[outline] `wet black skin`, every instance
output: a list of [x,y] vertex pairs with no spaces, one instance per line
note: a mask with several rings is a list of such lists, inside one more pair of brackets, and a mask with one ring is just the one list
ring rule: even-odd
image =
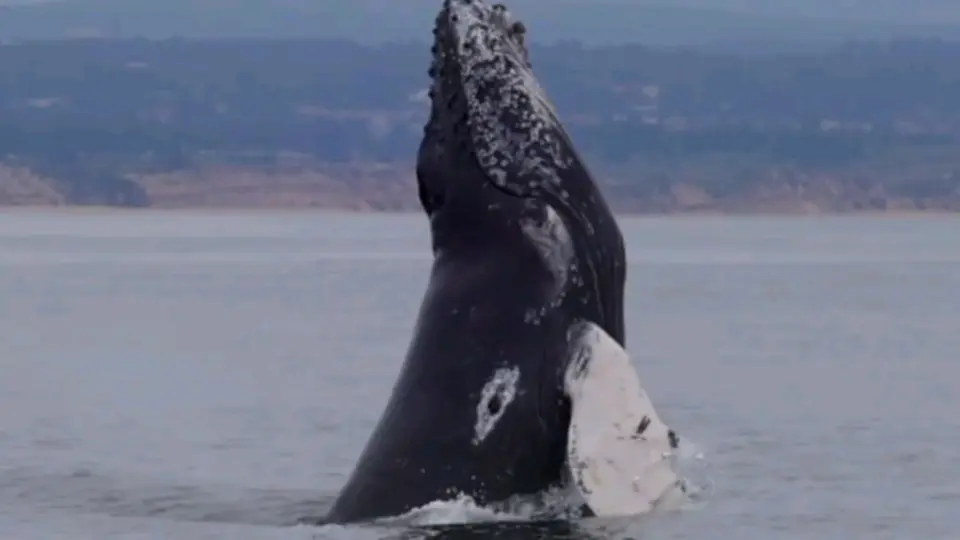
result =
[[[419,149],[416,173],[421,204],[430,221],[434,262],[409,349],[386,407],[352,473],[324,522],[347,523],[400,515],[425,504],[457,494],[469,495],[480,504],[501,501],[514,495],[537,493],[564,482],[564,460],[570,411],[561,383],[567,356],[567,330],[577,318],[595,322],[624,344],[622,305],[625,268],[622,236],[587,170],[581,164],[563,172],[562,183],[572,196],[566,203],[544,192],[519,196],[493,184],[477,164],[466,129],[466,111],[456,69],[453,40],[447,32],[444,12],[438,18],[434,56],[448,50],[447,61],[434,61],[431,114]],[[521,229],[522,219],[543,220],[548,203],[562,217],[574,240],[577,266],[582,269],[581,285],[569,286],[562,302],[557,303],[557,276]],[[515,400],[505,405],[495,400],[490,407],[506,409],[496,426],[480,444],[473,443],[480,391],[497,369],[516,367],[520,373]],[[592,235],[584,231],[583,220],[591,221]]]

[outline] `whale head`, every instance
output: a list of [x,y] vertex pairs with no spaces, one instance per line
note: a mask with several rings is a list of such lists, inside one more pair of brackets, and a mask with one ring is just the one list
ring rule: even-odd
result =
[[[469,222],[470,227],[456,227],[456,231],[471,230],[470,242],[492,231],[541,231],[526,235],[543,252],[568,254],[562,257],[544,257],[545,263],[557,276],[562,288],[574,283],[603,306],[604,314],[587,317],[603,323],[609,333],[622,343],[622,290],[625,277],[625,256],[622,235],[612,213],[560,120],[555,108],[534,73],[527,44],[527,28],[501,4],[490,4],[482,0],[444,0],[433,29],[430,99],[431,108],[417,158],[417,179],[421,204],[432,220],[445,219]],[[444,227],[435,227],[434,251]],[[475,232],[482,223],[484,233]]]
[[[471,165],[489,183],[507,195],[515,197],[533,197],[544,191],[563,197],[564,192],[559,171],[570,167],[577,159],[552,105],[533,73],[525,40],[526,28],[501,4],[488,4],[480,0],[445,0],[435,23],[431,79],[431,118],[427,125],[421,155],[430,150],[458,164],[458,170]],[[439,186],[427,181],[431,190],[441,192],[452,188],[445,180]]]

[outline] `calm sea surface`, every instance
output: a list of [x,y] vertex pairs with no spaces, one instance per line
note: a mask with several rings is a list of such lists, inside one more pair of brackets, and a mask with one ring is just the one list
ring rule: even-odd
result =
[[[0,539],[367,539],[399,534],[393,529],[296,526],[298,517],[323,513],[348,473],[385,402],[404,354],[429,270],[428,233],[424,217],[248,213],[67,213],[7,212],[0,214]],[[689,219],[622,219],[631,260],[627,304],[628,342],[646,385],[666,420],[699,449],[706,496],[687,508],[622,524],[584,523],[582,533],[602,538],[688,539],[851,538],[958,539],[960,524],[960,219],[892,219],[693,218]]]

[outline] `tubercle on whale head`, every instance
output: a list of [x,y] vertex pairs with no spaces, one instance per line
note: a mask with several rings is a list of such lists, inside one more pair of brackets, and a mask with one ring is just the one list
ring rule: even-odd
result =
[[425,129],[421,152],[421,160],[425,151],[457,153],[471,158],[485,178],[502,192],[515,197],[534,197],[545,192],[566,196],[560,173],[577,161],[566,133],[558,121],[556,112],[533,74],[526,42],[526,29],[522,22],[514,20],[503,4],[488,4],[482,0],[444,0],[434,28],[433,59],[429,73],[431,77],[431,117]]

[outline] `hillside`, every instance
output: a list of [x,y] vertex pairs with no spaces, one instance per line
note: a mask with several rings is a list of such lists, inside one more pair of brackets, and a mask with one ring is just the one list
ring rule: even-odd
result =
[[[342,40],[89,40],[33,41],[0,48],[0,204],[41,204],[328,206],[363,208],[415,208],[411,163],[424,121],[428,45],[411,43],[370,46]],[[742,55],[634,45],[589,47],[573,42],[534,46],[531,54],[539,75],[582,151],[622,209],[640,211],[841,211],[871,209],[959,209],[960,193],[960,44],[933,40],[849,43],[824,51]]]

